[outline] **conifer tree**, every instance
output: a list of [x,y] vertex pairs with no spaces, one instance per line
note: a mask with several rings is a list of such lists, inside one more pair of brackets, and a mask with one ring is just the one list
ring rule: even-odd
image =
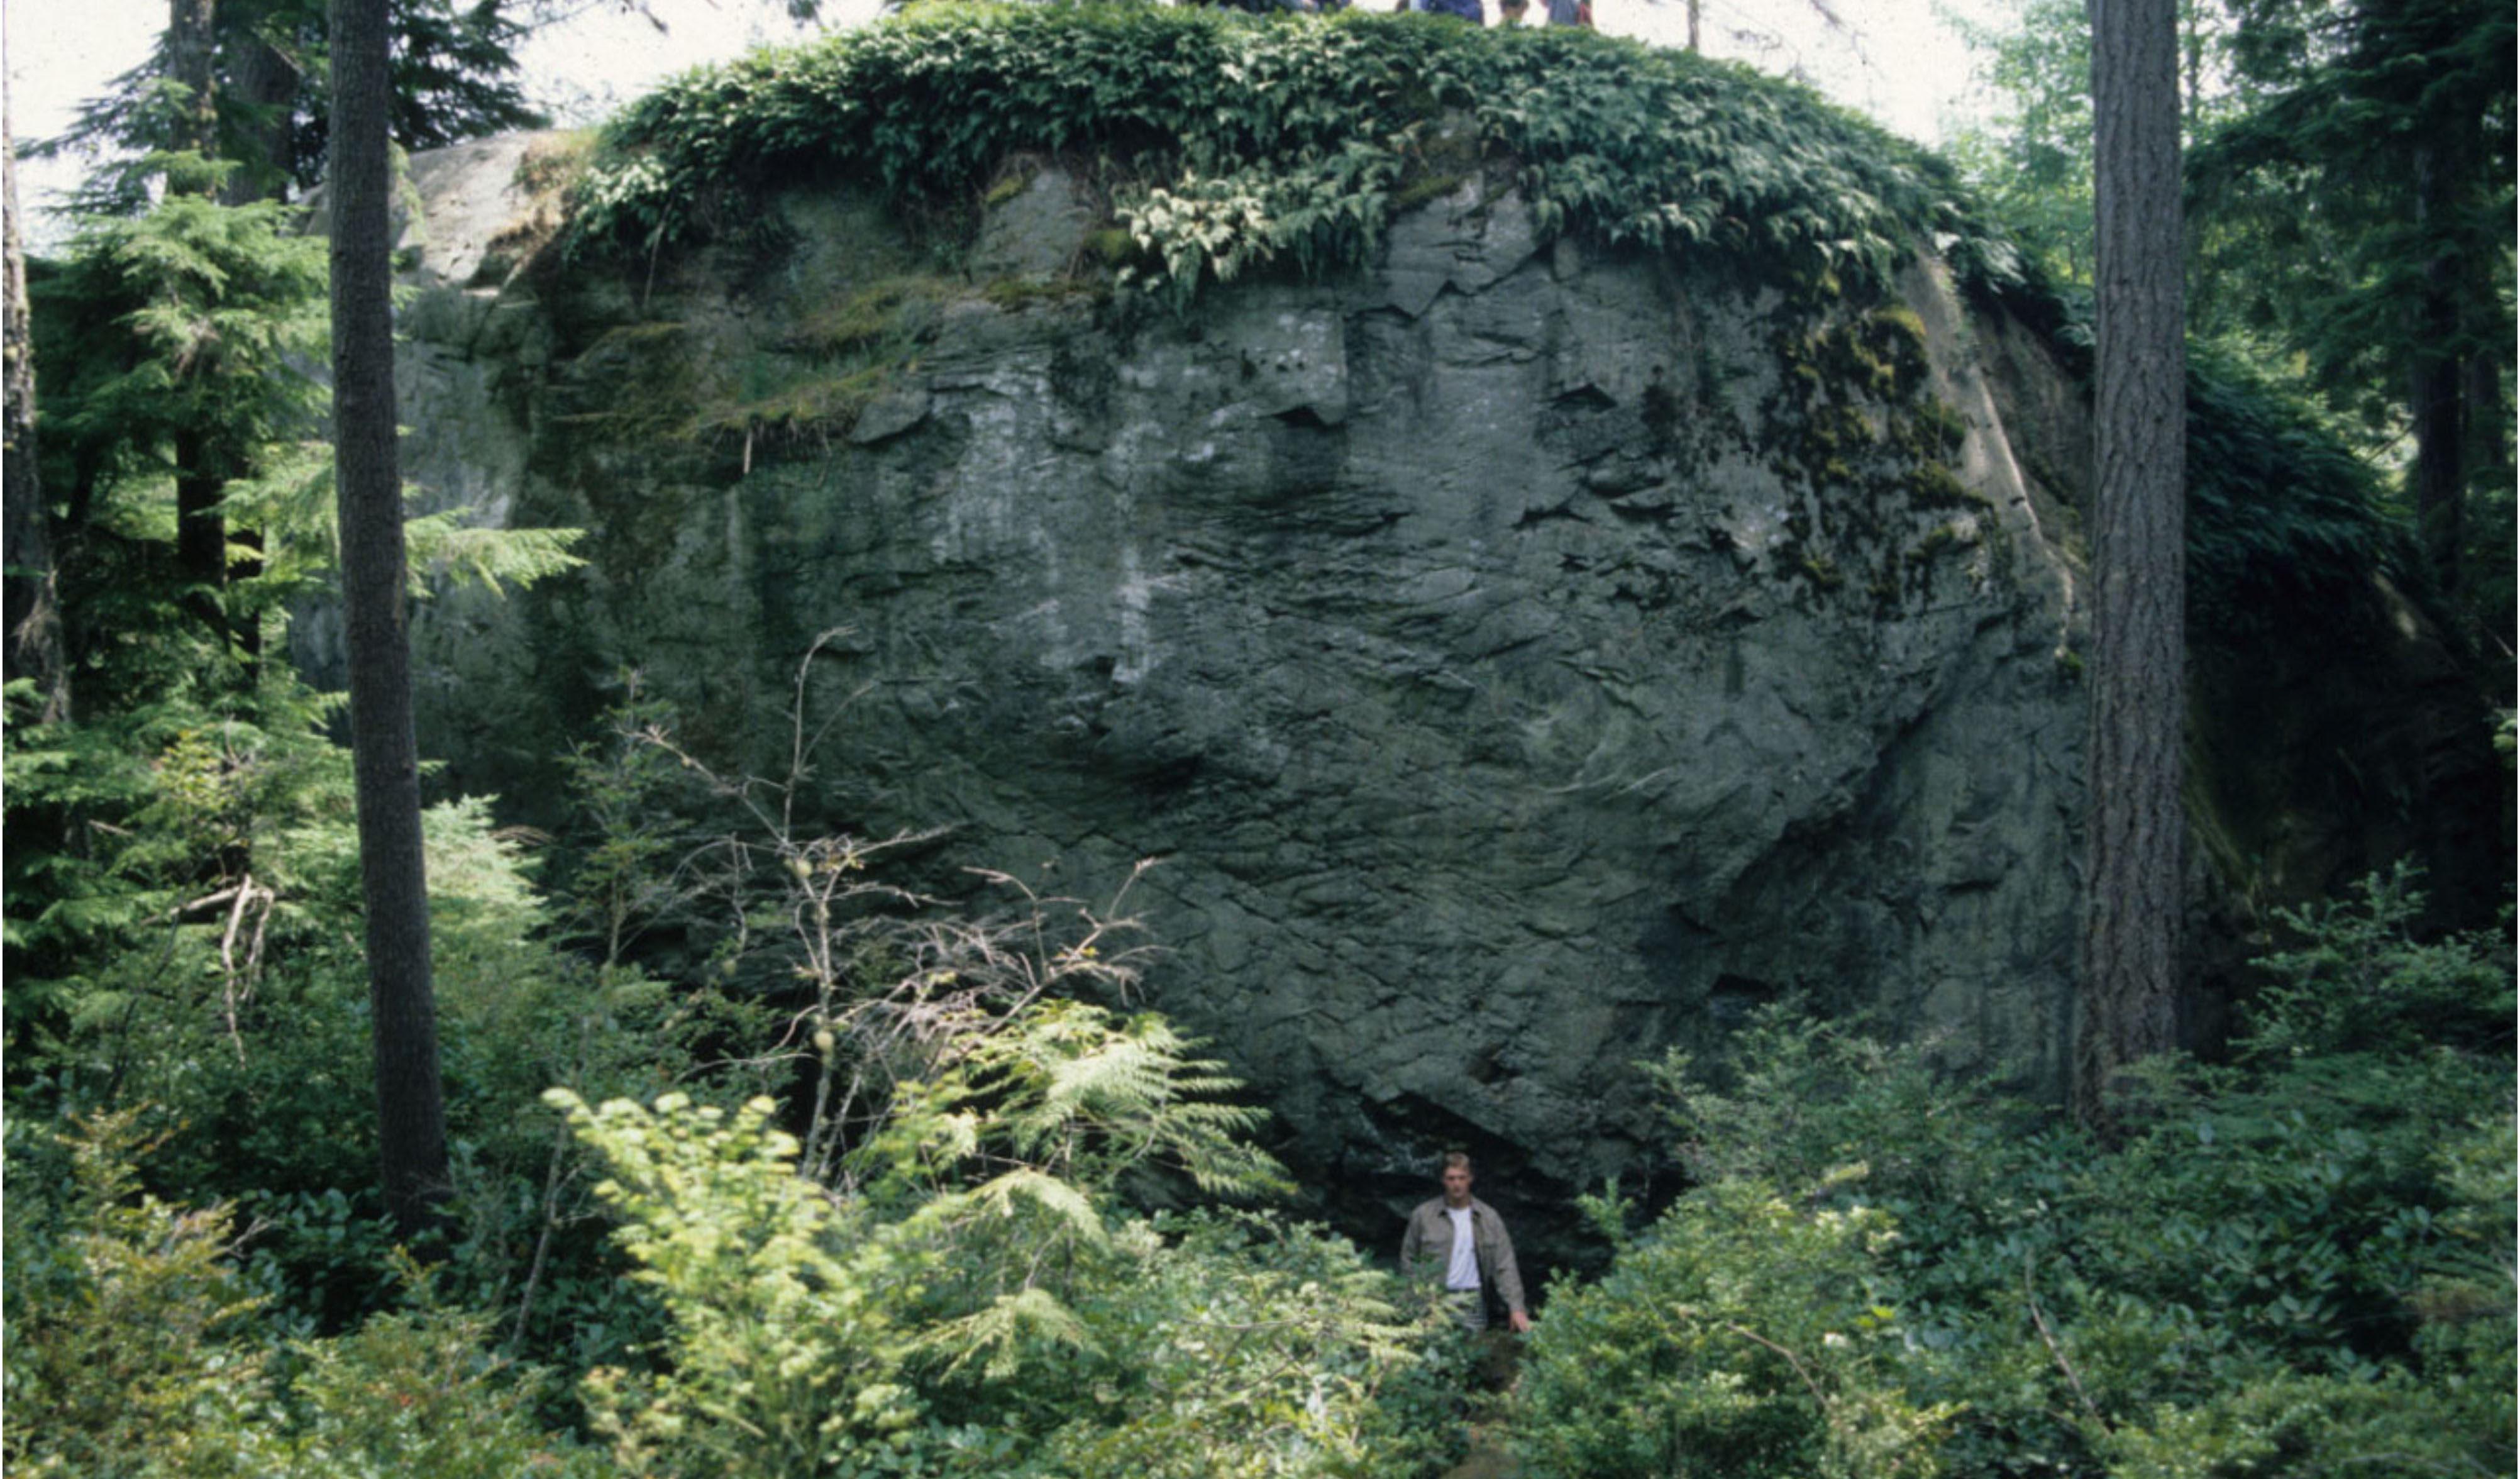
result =
[[2091,793],[2083,974],[2074,1090],[2077,1112],[2087,1123],[2104,1121],[2109,1085],[2120,1069],[2174,1046],[2182,890],[2182,743],[2184,714],[2184,371],[2178,16],[2175,0],[2092,0],[2095,157],[2095,472],[2092,569],[2092,650],[2087,776]]
[[31,679],[42,696],[41,711],[47,719],[66,716],[68,698],[57,615],[48,515],[44,505],[36,446],[35,376],[14,148],[5,80],[0,80],[0,231],[5,231],[5,306],[0,306],[0,352],[5,352],[5,409],[0,409],[0,427],[5,427],[5,446],[0,446],[0,480],[5,480],[5,498],[0,500],[0,567],[5,567],[5,605],[0,611],[0,659],[8,679]]
[[333,13],[332,274],[336,463],[355,781],[383,1185],[389,1213],[406,1238],[427,1231],[449,1188],[442,1088],[439,1077],[406,610],[405,560],[397,453],[390,291],[389,38],[386,0],[336,0]]

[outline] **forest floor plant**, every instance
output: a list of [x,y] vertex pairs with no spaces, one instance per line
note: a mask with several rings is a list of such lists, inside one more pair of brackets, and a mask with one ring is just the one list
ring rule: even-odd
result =
[[1514,1433],[1533,1476],[1837,1474],[2062,1475],[2194,1479],[2347,1472],[2499,1474],[2513,1464],[2512,992],[2509,940],[2498,931],[2425,942],[2412,932],[2421,900],[2405,871],[2370,880],[2356,900],[2290,918],[2302,944],[2270,957],[2232,1064],[2158,1061],[2126,1113],[2126,1140],[2108,1146],[1997,1089],[1939,1076],[1924,1046],[1891,1047],[1786,1004],[1762,1014],[1720,1066],[1672,1057],[1657,1067],[1697,1184],[1646,1230],[1627,1232],[1615,1196],[1595,1202],[1619,1249],[1602,1280],[1560,1294],[1535,1338]]

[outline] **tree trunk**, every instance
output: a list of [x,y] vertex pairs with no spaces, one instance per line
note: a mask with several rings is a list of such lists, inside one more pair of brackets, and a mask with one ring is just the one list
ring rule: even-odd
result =
[[2454,345],[2459,317],[2453,297],[2456,288],[2453,265],[2444,246],[2427,238],[2426,231],[2442,214],[2439,161],[2432,148],[2417,146],[2413,165],[2415,226],[2425,258],[2420,298],[2415,306],[2411,356],[2407,368],[2410,426],[2415,446],[2412,481],[2418,532],[2437,577],[2446,590],[2457,587],[2465,474],[2461,419],[2461,368]]
[[2088,763],[2090,855],[2074,1092],[2076,1113],[2089,1124],[2106,1124],[2108,1090],[2124,1067],[2174,1046],[2182,905],[2182,737],[2184,712],[2183,615],[2184,382],[2178,16],[2175,0],[2092,0],[2096,150],[2095,488],[2092,526],[2092,642]]
[[[224,642],[226,625],[221,595],[226,583],[226,526],[219,503],[228,471],[206,434],[178,435],[174,444],[178,564],[188,587],[182,605],[215,636]],[[183,92],[173,149],[196,157],[170,165],[165,185],[170,194],[211,196],[214,188],[207,161],[217,155],[215,69],[216,0],[170,0],[167,44],[169,77]]]
[[0,622],[0,663],[9,679],[31,678],[43,695],[42,717],[47,721],[68,717],[68,698],[47,513],[37,461],[35,379],[14,149],[5,79],[0,79],[0,253],[5,253],[5,309],[0,309],[0,357],[5,357],[5,409],[0,409],[0,591],[5,591],[5,620]]
[[297,66],[266,40],[257,29],[268,18],[231,4],[227,10],[230,59],[225,83],[228,96],[244,110],[247,120],[236,166],[222,189],[222,202],[234,205],[287,198],[292,175],[295,121],[292,111],[301,85]]
[[331,274],[336,461],[350,707],[383,1185],[388,1211],[406,1238],[430,1230],[449,1188],[441,1087],[437,1058],[405,597],[405,563],[397,453],[390,302],[387,0],[334,0],[330,189],[332,196]]
[[[245,111],[247,135],[220,193],[221,203],[237,207],[264,200],[285,201],[289,191],[294,125],[292,110],[300,84],[297,66],[269,43],[259,29],[269,18],[230,1],[224,12],[229,61],[225,86],[228,97]],[[251,527],[223,530],[223,541],[237,557],[225,567],[224,578],[231,585],[250,581],[264,572],[262,532]],[[233,639],[248,676],[258,667],[264,650],[262,621],[257,619],[234,625]]]

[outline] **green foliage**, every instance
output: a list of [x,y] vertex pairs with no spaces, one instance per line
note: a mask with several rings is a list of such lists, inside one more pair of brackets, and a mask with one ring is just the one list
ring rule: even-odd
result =
[[[329,106],[330,12],[322,0],[231,0],[215,8],[214,100],[218,153],[242,174],[249,196],[272,200],[318,184],[326,158]],[[516,81],[513,49],[525,29],[502,0],[396,0],[391,7],[391,138],[402,149],[414,150],[542,124]],[[78,198],[82,209],[121,215],[143,209],[170,140],[192,140],[186,90],[174,83],[163,33],[147,61],[110,82],[107,93],[83,103],[69,129],[30,150],[41,157],[75,152],[97,161]]]
[[[2501,1471],[2512,1462],[2511,970],[2506,938],[2416,939],[2419,899],[2403,874],[2370,882],[2358,898],[2295,918],[2302,944],[2272,956],[2233,1067],[2159,1062],[2125,1110],[2126,1140],[2107,1147],[1991,1087],[1944,1079],[1919,1048],[1890,1048],[1787,1006],[1763,1013],[1721,1064],[1670,1059],[1658,1069],[1700,1186],[1621,1249],[1602,1283],[1554,1299],[1536,1338],[1525,1433],[1537,1459],[1567,1473],[1692,1472],[1674,1452],[1728,1455],[1718,1472],[1819,1468],[1826,1393],[1873,1390],[1888,1432],[1924,1442],[1915,1458],[1957,1475],[2274,1475],[2371,1465],[2402,1471]],[[1756,1353],[1724,1348],[1744,1329],[1773,1341]],[[1867,1314],[1896,1334],[1869,1348],[1861,1338]],[[1624,1225],[1614,1195],[1595,1202],[1607,1227]],[[1859,1366],[1823,1378],[1831,1353]]]
[[2199,313],[2205,322],[2274,339],[2303,357],[2313,381],[2373,431],[2393,434],[2405,408],[2404,366],[2415,353],[2485,354],[2508,376],[2511,346],[2513,18],[2506,8],[2468,0],[2234,0],[2233,67],[2251,105],[2201,142],[2189,168],[2193,197],[2212,229],[2200,233]]
[[420,1473],[446,1479],[506,1479],[522,1473],[561,1479],[591,1479],[611,1472],[596,1452],[540,1426],[535,1406],[540,1375],[497,1360],[490,1354],[489,1320],[438,1302],[425,1273],[402,1258],[401,1277],[414,1292],[415,1308],[377,1314],[357,1329],[335,1339],[295,1343],[291,1352],[299,1365],[287,1391],[289,1465],[274,1472],[340,1479],[383,1479]]
[[1572,29],[1493,31],[1414,18],[1344,15],[1323,22],[1269,22],[1205,8],[934,6],[886,23],[695,73],[643,100],[617,120],[577,200],[580,240],[664,245],[700,239],[714,222],[749,217],[735,202],[783,181],[840,171],[914,205],[970,200],[1007,155],[1030,150],[1093,160],[1109,178],[1114,213],[1140,253],[1126,273],[1173,299],[1268,265],[1325,274],[1368,259],[1398,200],[1488,161],[1520,184],[1543,239],[1581,232],[1621,247],[1713,253],[1744,270],[1782,270],[1811,281],[1878,282],[1930,232],[1967,232],[1945,173],[1905,146],[1791,87],[1737,68]]
[[1056,1374],[1038,1371],[1026,1405],[1066,1420],[1045,1439],[1036,1466],[1041,1472],[1084,1476],[1128,1472],[1162,1479],[1312,1474],[1410,1474],[1454,1457],[1464,1447],[1460,1409],[1469,1344],[1407,1320],[1392,1280],[1342,1238],[1261,1215],[1201,1210],[1115,1229],[1111,1270],[1072,1296],[1077,1319],[1092,1342]]
[[[1888,1298],[1882,1256],[1896,1235],[1890,1219],[1873,1207],[1796,1206],[1754,1178],[1726,1178],[1683,1198],[1648,1231],[1621,1246],[1610,1274],[1552,1300],[1524,1374],[1513,1437],[1527,1473],[1598,1479],[1649,1475],[1688,1479],[1754,1479],[1765,1475],[1915,1476],[1941,1473],[1935,1444],[1958,1409],[1912,1401],[1898,1378],[1907,1339]],[[1834,1179],[1810,1189],[1825,1196]]]
[[135,350],[127,359],[68,355],[46,359],[48,426],[79,443],[103,438],[148,448],[185,431],[214,433],[235,446],[254,446],[292,431],[320,407],[320,390],[309,370],[328,350],[327,249],[322,239],[300,232],[298,210],[272,201],[234,207],[192,195],[170,195],[143,215],[90,217],[71,246],[65,274],[49,297],[94,305],[112,315]]
[[903,1092],[868,1154],[887,1168],[860,1189],[825,1189],[796,1174],[803,1143],[774,1126],[775,1104],[759,1098],[731,1115],[668,1095],[650,1108],[619,1100],[593,1108],[564,1090],[550,1095],[611,1171],[597,1190],[622,1218],[619,1239],[672,1316],[657,1370],[598,1369],[587,1378],[587,1404],[625,1472],[684,1475],[1039,1474],[1277,1475],[1415,1472],[1439,1434],[1402,1423],[1441,1406],[1414,1370],[1418,1333],[1401,1320],[1391,1280],[1341,1240],[1248,1214],[1123,1220],[1106,1188],[1012,1159],[1020,1147],[1076,1176],[1109,1178],[1120,1168],[1104,1155],[1070,1156],[1040,1136],[1052,1124],[1088,1141],[1127,1129],[1093,1105],[1136,1104],[1149,1144],[1173,1138],[1167,1119],[1203,1138],[1197,1117],[1164,1112],[1202,1072],[1146,1044],[1164,1035],[1149,1018],[1119,1028],[1071,1004],[1044,1004],[1018,1015],[985,1057],[992,1108],[980,1110],[966,1094]]
[[2312,630],[2342,634],[2355,616],[2370,612],[2374,571],[2405,566],[2403,525],[2383,512],[2380,479],[2302,398],[2229,353],[2202,343],[2191,345],[2187,389],[2187,532],[2189,625],[2198,643],[2228,648]]
[[1997,91],[2002,111],[1992,123],[1967,130],[1950,150],[1961,172],[1990,209],[2012,230],[2031,259],[2066,283],[2087,284],[2092,280],[2093,219],[2090,27],[2085,12],[2074,0],[2024,0],[2008,26],[1963,21],[1960,32],[1983,58],[1986,78]]
[[[86,1119],[52,1143],[38,1143],[12,1118],[8,1159],[19,1196],[7,1248],[7,1453],[12,1472],[90,1476],[303,1476],[318,1479],[413,1474],[500,1479],[522,1472],[595,1476],[594,1456],[565,1435],[542,1431],[531,1412],[536,1378],[488,1356],[484,1321],[438,1304],[420,1269],[392,1254],[398,1278],[417,1295],[413,1310],[382,1314],[338,1339],[282,1341],[263,1322],[270,1303],[233,1257],[237,1228],[227,1206],[189,1211],[139,1191],[138,1162],[152,1150],[134,1111]],[[46,1194],[65,1172],[65,1192]]]
[[[926,1081],[901,1084],[889,1122],[852,1157],[851,1168],[878,1198],[916,1197],[932,1207],[967,1166],[1014,1163],[1095,1191],[1108,1191],[1150,1162],[1184,1170],[1203,1193],[1233,1195],[1292,1189],[1275,1161],[1238,1138],[1256,1130],[1265,1116],[1259,1110],[1207,1098],[1238,1088],[1217,1059],[1188,1057],[1190,1043],[1157,1014],[1142,1013],[1123,1021],[1093,1005],[1048,998],[1002,1021],[959,1012],[936,1024],[946,1036],[930,1051],[935,1066]],[[986,1117],[971,1112],[979,1104],[995,1106]]]
[[913,1394],[894,1379],[906,1353],[897,1311],[883,1296],[918,1277],[917,1264],[884,1241],[864,1236],[866,1218],[794,1175],[798,1142],[774,1126],[775,1103],[754,1099],[730,1116],[677,1095],[662,1096],[651,1109],[620,1099],[593,1108],[568,1092],[554,1089],[548,1098],[604,1159],[610,1174],[596,1191],[621,1218],[620,1243],[671,1313],[668,1376],[602,1367],[587,1377],[587,1406],[625,1472],[684,1475],[810,1475],[860,1469],[920,1416]]
[[[2415,494],[2416,463],[2436,470],[2429,494],[2460,506],[2452,528],[2426,529],[2433,554],[2456,553],[2457,586],[2481,631],[2506,631],[2512,597],[2512,20],[2505,9],[2470,0],[2189,0],[2182,16],[2190,333],[2229,364],[2242,361],[2318,403],[2346,446]],[[2010,110],[1993,128],[1959,141],[1954,153],[1978,195],[2041,263],[2069,284],[2091,281],[2089,26],[2070,0],[2024,0],[2010,24],[1972,33]],[[2332,456],[2306,449],[2308,503],[2340,484]],[[2226,547],[2214,553],[2255,560],[2258,553]]]
[[2280,917],[2301,942],[2259,961],[2271,980],[2252,1003],[2242,1052],[2253,1060],[2274,1062],[2350,1056],[2375,1063],[2421,1061],[2440,1050],[2486,1054],[2503,1051],[2515,1005],[2505,940],[2494,932],[2480,932],[2428,941],[2416,932],[2422,902],[2419,875],[2403,862],[2391,873],[2366,878],[2348,900],[2318,904]]
[[6,1246],[6,1452],[12,1473],[74,1476],[247,1476],[270,1472],[267,1437],[253,1421],[263,1364],[260,1353],[237,1335],[261,1303],[226,1257],[234,1229],[228,1208],[187,1210],[139,1193],[133,1160],[146,1146],[136,1114],[92,1119],[57,1146],[35,1145],[16,1115],[8,1127],[13,1211]]

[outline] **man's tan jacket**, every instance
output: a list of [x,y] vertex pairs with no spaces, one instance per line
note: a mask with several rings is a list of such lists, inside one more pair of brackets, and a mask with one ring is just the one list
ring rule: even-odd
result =
[[[1525,1295],[1509,1234],[1496,1209],[1473,1196],[1469,1209],[1474,1251],[1483,1290],[1509,1312],[1526,1312]],[[1449,1267],[1455,1231],[1441,1195],[1421,1203],[1410,1216],[1399,1258],[1403,1277],[1440,1282]]]

